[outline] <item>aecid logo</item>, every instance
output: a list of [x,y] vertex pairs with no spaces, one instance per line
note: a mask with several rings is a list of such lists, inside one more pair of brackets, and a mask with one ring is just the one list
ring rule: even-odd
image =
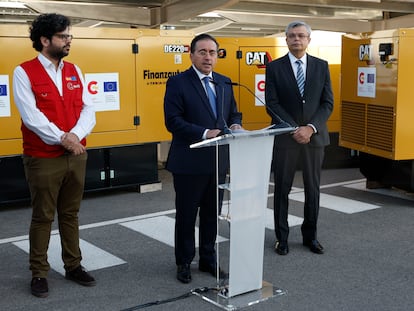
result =
[[98,86],[98,82],[96,81],[90,81],[88,84],[87,88],[90,94],[94,95],[98,93],[99,88]]
[[259,68],[265,68],[268,62],[272,61],[270,54],[267,52],[262,52],[258,51],[256,52],[246,52],[246,63],[248,66],[252,66],[254,65],[258,67]]
[[256,86],[258,91],[260,92],[264,92],[265,90],[265,81],[266,80],[262,79],[258,81],[257,80]]
[[365,74],[364,72],[360,72],[358,78],[360,84],[364,84],[365,78]]

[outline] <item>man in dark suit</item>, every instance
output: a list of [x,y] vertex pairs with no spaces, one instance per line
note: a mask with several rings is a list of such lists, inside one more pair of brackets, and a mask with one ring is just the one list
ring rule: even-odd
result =
[[288,208],[289,196],[298,162],[302,169],[305,195],[304,212],[304,219],[301,229],[303,240],[303,245],[309,248],[314,253],[323,254],[324,249],[317,239],[317,225],[320,195],[320,178],[325,146],[329,144],[329,135],[326,123],[333,110],[333,96],[328,65],[326,61],[306,54],[306,49],[310,41],[311,28],[305,22],[292,22],[286,28],[286,40],[289,50],[288,54],[268,64],[266,70],[266,80],[265,97],[269,115],[277,122],[273,113],[278,114],[281,118],[297,128],[291,135],[285,135],[275,136],[273,160],[275,188],[274,195],[274,216],[276,239],[275,251],[281,255],[285,255],[289,252],[288,241],[289,228],[288,223]]
[[[216,160],[215,147],[208,147],[196,149],[190,149],[190,145],[205,139],[214,138],[223,131],[241,129],[241,115],[237,110],[230,79],[212,71],[217,62],[218,42],[208,34],[201,34],[192,39],[190,57],[193,65],[184,72],[170,78],[167,82],[164,104],[165,125],[172,134],[172,141],[167,161],[166,167],[173,175],[173,182],[176,195],[175,201],[176,209],[175,236],[175,255],[177,267],[177,280],[188,284],[191,280],[190,264],[195,256],[195,223],[199,210],[199,270],[210,273],[216,277],[217,271],[215,248],[215,243],[217,232],[217,201]],[[220,148],[219,157],[219,182],[223,181],[228,166],[226,152]]]

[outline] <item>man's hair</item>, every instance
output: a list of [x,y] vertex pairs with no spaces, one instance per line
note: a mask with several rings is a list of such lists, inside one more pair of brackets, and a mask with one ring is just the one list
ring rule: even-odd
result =
[[215,38],[212,36],[208,34],[200,34],[193,38],[192,42],[191,43],[191,53],[194,53],[195,51],[195,47],[197,42],[203,40],[211,40],[215,42],[218,50],[219,45]]
[[50,40],[55,33],[61,32],[71,25],[71,20],[67,17],[59,14],[53,13],[46,14],[42,14],[37,17],[32,23],[30,29],[30,38],[33,43],[32,45],[35,50],[40,52],[43,47],[40,39],[42,36],[47,38]]
[[305,27],[307,32],[309,36],[311,35],[311,31],[312,31],[310,26],[304,22],[302,21],[295,21],[288,24],[285,30],[285,34],[287,35],[289,30],[293,28],[294,28],[298,27],[303,26]]

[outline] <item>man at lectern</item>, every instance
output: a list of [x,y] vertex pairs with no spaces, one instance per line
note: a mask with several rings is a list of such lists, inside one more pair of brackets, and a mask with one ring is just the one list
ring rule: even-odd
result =
[[283,135],[275,136],[273,159],[275,188],[274,201],[274,216],[276,239],[275,251],[281,255],[285,255],[289,252],[288,241],[289,228],[288,223],[288,208],[289,196],[298,162],[301,166],[303,175],[305,197],[304,210],[304,219],[301,229],[303,240],[303,245],[315,253],[321,254],[325,251],[317,239],[317,222],[319,209],[320,191],[320,176],[325,146],[329,144],[329,135],[326,123],[333,110],[333,96],[328,63],[324,60],[308,55],[305,50],[310,42],[311,27],[303,22],[293,22],[288,25],[285,32],[287,45],[289,50],[288,54],[268,64],[266,70],[266,82],[265,95],[268,112],[272,117],[273,111],[291,125],[298,128],[290,135]]
[[[217,270],[215,243],[217,233],[216,164],[216,158],[215,147],[211,147],[190,149],[190,145],[199,141],[216,137],[220,134],[241,128],[241,114],[237,110],[230,79],[212,71],[217,62],[218,44],[214,37],[207,34],[202,34],[195,37],[191,43],[190,57],[192,65],[188,70],[170,78],[167,82],[164,100],[164,112],[166,128],[172,133],[172,141],[167,161],[166,167],[173,175],[173,182],[176,195],[175,200],[176,211],[175,234],[175,256],[177,268],[177,280],[188,284],[191,280],[190,264],[195,256],[195,224],[198,212],[199,216],[199,270],[216,276]],[[228,168],[226,152],[219,152],[219,181],[223,182]]]

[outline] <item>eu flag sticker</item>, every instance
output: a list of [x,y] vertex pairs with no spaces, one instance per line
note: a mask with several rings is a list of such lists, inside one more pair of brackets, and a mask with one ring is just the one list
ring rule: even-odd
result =
[[117,82],[115,81],[107,81],[109,82],[104,82],[104,92],[116,92],[117,90]]
[[0,96],[7,96],[7,85],[0,85]]
[[367,83],[375,83],[375,75],[373,74],[368,74],[367,77]]

